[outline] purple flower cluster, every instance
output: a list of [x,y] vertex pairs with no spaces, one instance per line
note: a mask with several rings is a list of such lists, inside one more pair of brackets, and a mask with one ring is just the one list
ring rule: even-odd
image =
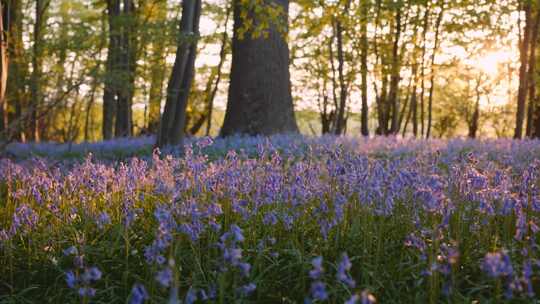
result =
[[91,288],[92,284],[100,280],[102,276],[102,272],[96,267],[86,267],[83,259],[83,255],[79,253],[77,247],[71,246],[63,251],[65,256],[73,256],[74,265],[76,266],[76,270],[69,270],[65,272],[65,278],[67,286],[71,289],[77,290],[78,295],[83,298],[87,298],[94,297],[96,293],[96,289],[92,287]]
[[[456,288],[469,288],[472,284],[496,289],[494,281],[500,281],[513,296],[535,296],[535,282],[539,280],[540,184],[540,142],[437,140],[366,139],[329,136],[314,138],[282,135],[269,138],[255,137],[224,139],[189,139],[184,155],[164,155],[160,152],[119,162],[109,161],[89,156],[82,162],[54,162],[42,159],[0,160],[0,201],[6,203],[0,211],[0,245],[2,265],[8,265],[7,259],[33,253],[46,265],[68,244],[77,244],[64,250],[75,265],[65,272],[66,283],[84,298],[93,296],[101,275],[100,269],[87,265],[95,262],[108,275],[110,268],[130,267],[129,283],[144,282],[132,286],[129,303],[141,303],[169,291],[171,298],[190,303],[220,296],[224,302],[234,302],[243,297],[262,299],[278,284],[288,284],[300,257],[311,256],[316,252],[338,261],[334,264],[317,257],[311,261],[308,286],[302,296],[284,291],[285,296],[300,300],[308,294],[307,300],[373,304],[375,297],[365,290],[371,289],[382,302],[391,292],[363,285],[363,282],[388,279],[387,273],[358,273],[362,269],[399,268],[396,286],[429,287],[432,297],[450,296]],[[467,292],[480,296],[479,289],[470,288]],[[356,263],[379,263],[370,268]],[[354,255],[355,268],[345,251]],[[267,274],[276,284],[265,282]],[[494,244],[503,250],[492,252]],[[474,277],[478,282],[463,281]]]

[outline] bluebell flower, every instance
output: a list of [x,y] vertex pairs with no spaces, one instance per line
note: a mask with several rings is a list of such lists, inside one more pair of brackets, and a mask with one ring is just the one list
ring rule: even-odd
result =
[[251,266],[249,263],[239,263],[238,266],[241,272],[244,277],[248,277],[250,272]]
[[110,217],[107,212],[101,212],[98,216],[96,220],[96,223],[99,229],[102,229],[107,225],[111,224],[111,220]]
[[74,272],[72,270],[68,270],[70,271],[65,272],[66,280],[66,282],[69,288],[75,288],[76,284],[77,286],[78,281],[76,277]]
[[96,267],[89,267],[91,268],[87,268],[81,277],[84,282],[86,282],[97,281],[101,279],[102,274],[100,270]]
[[238,292],[243,296],[247,296],[251,294],[252,292],[256,290],[256,286],[254,283],[250,283],[245,285],[244,285],[238,288]]
[[69,248],[63,250],[63,254],[66,256],[73,255],[77,255],[78,253],[78,251],[76,247],[75,246],[72,246],[68,247]]
[[165,268],[165,269],[158,272],[156,276],[156,280],[164,287],[169,287],[172,281],[173,277],[173,273],[171,269],[169,268]]
[[141,304],[146,300],[150,298],[146,289],[142,284],[137,283],[133,285],[131,292],[131,296],[129,302],[129,304]]
[[504,251],[499,251],[501,252],[487,253],[483,261],[483,269],[489,276],[494,278],[510,276],[513,274],[513,268],[510,259],[509,255]]
[[74,264],[76,267],[81,269],[84,268],[84,257],[81,255],[79,255],[74,257]]
[[233,236],[235,241],[239,242],[243,242],[244,240],[243,232],[242,231],[237,225],[233,224],[230,229],[231,232]]
[[78,294],[82,297],[94,297],[96,293],[96,291],[94,288],[88,287],[80,287],[78,290]]
[[328,294],[326,290],[326,287],[324,283],[320,281],[317,281],[312,283],[311,288],[311,294],[312,298],[316,300],[323,301],[328,299]]
[[357,304],[360,299],[360,296],[357,294],[355,294],[351,296],[350,299],[343,303],[346,304]]
[[196,300],[197,302],[197,291],[191,287],[190,287],[186,294],[185,298],[184,303],[189,304],[193,304]]
[[324,271],[324,269],[322,265],[323,260],[322,256],[320,256],[313,259],[312,262],[313,269],[309,272],[310,277],[313,279],[319,279],[322,275]]
[[347,254],[343,252],[342,258],[338,265],[337,275],[337,279],[348,286],[350,288],[354,288],[356,284],[356,283],[351,277],[348,272],[351,269],[352,265]]

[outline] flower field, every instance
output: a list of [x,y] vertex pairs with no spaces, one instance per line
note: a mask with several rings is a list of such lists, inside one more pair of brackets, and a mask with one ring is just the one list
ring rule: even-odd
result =
[[[28,156],[0,160],[0,303],[386,303],[534,303],[540,293],[540,243],[537,238],[540,228],[540,142],[503,140],[475,141],[466,140],[432,141],[375,138],[317,137],[283,136],[267,138],[197,139],[189,142],[183,155],[151,152],[151,141],[134,143],[138,156],[130,158],[101,157],[99,152],[80,160],[59,158],[52,148],[44,149],[36,159],[28,146],[11,147],[14,156]],[[122,142],[118,150],[129,151],[130,142]],[[109,155],[114,155],[114,142],[110,142]]]

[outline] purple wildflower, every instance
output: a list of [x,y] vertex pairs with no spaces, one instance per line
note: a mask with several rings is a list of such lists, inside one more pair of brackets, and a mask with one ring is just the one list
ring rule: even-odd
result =
[[197,291],[191,287],[190,287],[186,294],[184,303],[189,304],[193,304],[196,300],[197,302]]
[[71,270],[70,270],[66,272],[65,273],[66,278],[65,279],[67,284],[69,288],[75,288],[76,284],[77,286],[78,281],[76,277],[74,272]]
[[309,272],[310,277],[313,279],[319,279],[322,275],[324,271],[324,269],[322,266],[323,259],[322,256],[320,256],[313,259],[312,262],[313,269]]
[[140,304],[144,303],[145,300],[149,299],[149,296],[147,291],[144,285],[136,283],[133,287],[132,286],[130,301],[129,299],[129,304]]
[[249,284],[244,285],[238,288],[238,292],[243,296],[247,296],[253,292],[255,291],[256,287],[257,286],[253,283],[249,283]]
[[312,298],[316,300],[323,301],[328,299],[328,294],[326,290],[326,287],[324,283],[320,281],[317,281],[312,283],[311,288],[311,294]]
[[78,294],[82,297],[94,297],[96,293],[96,291],[94,288],[88,287],[80,287],[78,290]]
[[501,252],[487,253],[483,262],[483,269],[489,276],[494,278],[511,276],[513,273],[513,268],[510,259],[509,255],[504,251],[499,251]]
[[353,288],[355,287],[356,283],[351,277],[348,272],[351,269],[352,265],[348,256],[346,253],[343,253],[342,258],[338,265],[337,278],[340,281],[348,286],[348,287]]
[[169,287],[172,281],[173,277],[173,273],[171,269],[169,268],[165,268],[165,269],[158,272],[156,276],[156,280],[164,287]]

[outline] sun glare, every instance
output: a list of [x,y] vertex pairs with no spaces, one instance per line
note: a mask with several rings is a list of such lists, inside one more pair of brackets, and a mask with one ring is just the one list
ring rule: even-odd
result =
[[501,65],[505,64],[510,62],[513,54],[511,52],[503,50],[499,50],[487,53],[482,56],[477,58],[471,62],[473,66],[489,76],[493,78],[497,77],[500,72]]

